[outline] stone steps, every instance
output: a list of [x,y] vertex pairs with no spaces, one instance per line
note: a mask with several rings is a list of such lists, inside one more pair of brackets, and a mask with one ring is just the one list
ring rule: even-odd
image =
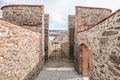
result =
[[43,70],[39,73],[38,77],[34,80],[82,80],[82,76],[77,74],[77,72],[73,69],[75,68],[68,68],[64,67],[58,68],[52,68],[48,67],[50,68],[43,68]]

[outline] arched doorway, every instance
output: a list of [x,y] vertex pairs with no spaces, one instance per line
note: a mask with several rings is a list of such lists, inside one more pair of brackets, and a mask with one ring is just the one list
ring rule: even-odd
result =
[[83,76],[85,76],[90,77],[89,72],[90,74],[89,70],[90,72],[90,65],[89,67],[91,60],[90,62],[92,50],[91,49],[89,45],[90,44],[85,43],[81,43],[83,44],[80,44],[80,48],[79,59],[80,65],[79,63],[79,68]]
[[88,76],[89,70],[89,54],[90,52],[88,48],[85,44],[82,44],[81,47],[81,51],[82,49],[81,54],[82,55],[81,59],[82,63],[81,61],[82,65],[82,67],[81,65],[82,69],[82,75]]

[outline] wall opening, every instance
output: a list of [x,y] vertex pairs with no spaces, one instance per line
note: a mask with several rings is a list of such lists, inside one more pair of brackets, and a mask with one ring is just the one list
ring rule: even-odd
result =
[[80,63],[79,68],[81,69],[78,69],[82,71],[81,72],[83,76],[83,77],[87,77],[88,79],[86,80],[89,80],[89,67],[91,55],[91,51],[87,44],[81,44],[80,47],[79,59],[80,61],[79,60]]
[[82,74],[86,76],[88,76],[89,68],[89,50],[87,46],[83,45],[81,46],[82,50],[81,48],[82,52],[81,50],[82,54],[81,52],[82,58]]

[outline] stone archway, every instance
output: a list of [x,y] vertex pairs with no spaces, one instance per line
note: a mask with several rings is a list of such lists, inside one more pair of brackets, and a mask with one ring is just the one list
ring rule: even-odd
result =
[[81,47],[81,60],[82,66],[81,64],[82,71],[82,75],[88,76],[89,70],[89,52],[90,52],[88,48],[85,44],[82,44]]
[[91,60],[90,62],[92,50],[91,49],[89,45],[90,44],[85,43],[81,43],[83,44],[80,44],[80,48],[79,57],[79,70],[80,70],[82,75],[84,76],[91,77],[89,75],[90,67],[90,65],[89,67]]

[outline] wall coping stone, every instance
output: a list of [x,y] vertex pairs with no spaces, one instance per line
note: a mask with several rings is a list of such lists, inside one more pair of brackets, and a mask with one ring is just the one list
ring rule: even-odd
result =
[[44,5],[35,5],[23,4],[13,4],[11,5],[6,5],[2,7],[1,6],[1,10],[6,7],[20,7],[18,6],[27,7],[44,7]]
[[112,11],[113,10],[106,8],[96,7],[92,7],[82,6],[75,6],[75,8],[81,8],[92,9],[96,9],[109,10],[111,13]]

